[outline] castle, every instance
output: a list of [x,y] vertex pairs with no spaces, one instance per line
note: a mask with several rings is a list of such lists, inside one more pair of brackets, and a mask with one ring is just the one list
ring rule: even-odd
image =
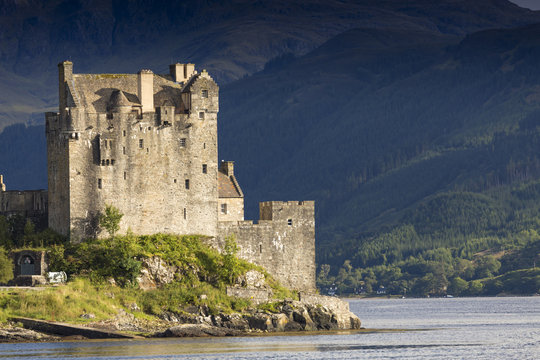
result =
[[264,267],[286,286],[305,291],[315,290],[315,238],[313,201],[272,201],[260,203],[260,221],[244,221],[244,196],[234,173],[234,164],[230,161],[218,162],[217,114],[219,109],[219,87],[206,71],[196,72],[194,64],[172,64],[169,74],[159,75],[144,69],[136,74],[73,74],[73,63],[66,61],[59,64],[59,112],[46,112],[46,126],[48,169],[48,191],[7,191],[0,176],[0,214],[7,215],[18,213],[36,220],[46,215],[49,227],[77,242],[86,238],[105,235],[98,226],[98,217],[108,203],[116,207],[124,214],[120,224],[120,233],[151,234],[160,232],[179,234],[202,234],[212,238],[213,245],[219,248],[228,236],[234,235],[239,249],[239,256]]

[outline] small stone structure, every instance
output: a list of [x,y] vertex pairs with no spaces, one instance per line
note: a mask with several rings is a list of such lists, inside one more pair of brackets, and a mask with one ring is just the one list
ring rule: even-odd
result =
[[40,228],[46,227],[47,222],[48,192],[45,190],[31,190],[29,191],[7,190],[3,180],[3,175],[0,175],[0,215],[8,217],[15,215],[19,215],[31,220],[36,225]]
[[24,250],[11,252],[14,265],[14,284],[18,286],[32,286],[44,284],[46,283],[46,276],[48,268],[46,251]]
[[1,177],[0,214],[10,216],[15,212],[27,217],[46,213],[49,227],[77,242],[89,237],[108,236],[98,226],[99,215],[109,203],[123,212],[119,233],[131,231],[135,234],[171,233],[178,234],[201,234],[212,238],[211,244],[220,250],[226,238],[234,236],[240,249],[239,256],[264,267],[286,286],[299,290],[310,291],[315,289],[315,242],[314,201],[265,202],[260,204],[260,221],[244,221],[244,195],[236,178],[232,161],[218,162],[217,129],[219,102],[219,86],[205,70],[198,72],[193,64],[172,64],[169,74],[155,74],[149,70],[142,70],[135,74],[75,74],[70,60],[59,63],[59,112],[46,112],[46,126],[49,191],[6,192]]

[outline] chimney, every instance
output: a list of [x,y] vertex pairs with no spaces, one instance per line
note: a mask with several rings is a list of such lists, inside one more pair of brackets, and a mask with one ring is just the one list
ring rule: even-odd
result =
[[169,66],[170,70],[170,74],[174,82],[181,83],[187,81],[195,72],[195,65],[190,63],[188,64],[183,64],[177,63]]
[[65,61],[58,64],[59,74],[59,108],[60,112],[63,112],[67,106],[67,88],[66,83],[72,80],[73,70],[73,63],[70,61]]
[[6,187],[4,183],[3,182],[3,175],[0,175],[0,191],[4,192],[5,190],[6,192]]
[[141,70],[138,74],[138,96],[142,106],[142,112],[155,112],[154,105],[153,77],[154,75],[151,70]]
[[220,171],[229,177],[232,176],[234,176],[234,161],[222,161],[220,167]]

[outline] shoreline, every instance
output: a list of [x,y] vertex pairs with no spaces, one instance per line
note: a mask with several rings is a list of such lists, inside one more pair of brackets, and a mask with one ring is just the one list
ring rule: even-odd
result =
[[[216,338],[235,337],[267,337],[290,336],[296,336],[300,337],[305,336],[342,335],[344,336],[362,333],[366,334],[377,333],[409,332],[412,331],[426,331],[426,329],[397,329],[375,328],[363,328],[359,329],[339,330],[294,331],[279,331],[274,332],[254,331],[248,331],[232,336],[228,335],[220,336],[192,336],[188,338],[207,338],[212,337]],[[105,341],[109,342],[128,341],[163,340],[169,340],[175,337],[167,337],[155,336],[148,334],[148,336],[142,335],[135,335],[130,338],[87,338],[79,335],[59,336],[52,335],[27,329],[22,329],[33,332],[41,338],[37,339],[0,339],[0,344],[35,343],[79,342],[100,342]],[[0,333],[7,330],[0,327]]]

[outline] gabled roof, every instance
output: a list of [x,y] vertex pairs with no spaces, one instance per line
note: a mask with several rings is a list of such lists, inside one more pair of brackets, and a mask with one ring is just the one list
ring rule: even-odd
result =
[[219,198],[243,198],[243,194],[233,176],[230,177],[218,170],[218,194]]

